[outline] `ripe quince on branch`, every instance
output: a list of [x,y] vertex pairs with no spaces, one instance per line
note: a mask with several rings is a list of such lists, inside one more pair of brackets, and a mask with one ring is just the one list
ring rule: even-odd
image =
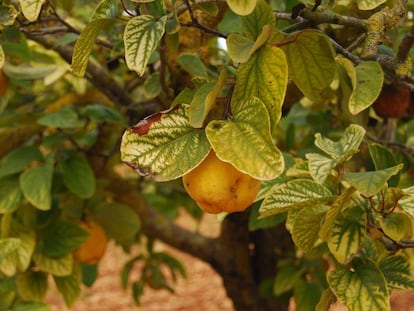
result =
[[183,183],[187,192],[197,203],[200,208],[205,212],[215,214],[223,212],[236,212],[243,211],[252,204],[256,197],[260,187],[260,181],[246,174],[239,171],[232,165],[219,159],[212,149],[207,157],[195,168],[187,174],[183,176]]

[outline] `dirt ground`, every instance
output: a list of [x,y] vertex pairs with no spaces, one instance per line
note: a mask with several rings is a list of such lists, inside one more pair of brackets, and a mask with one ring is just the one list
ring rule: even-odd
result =
[[[162,244],[158,245],[159,250],[168,250],[186,266],[187,279],[180,278],[175,287],[175,295],[165,290],[153,290],[146,287],[140,306],[136,306],[129,291],[124,291],[121,285],[120,274],[123,264],[132,256],[123,253],[120,247],[110,243],[106,253],[99,266],[99,277],[92,287],[85,290],[80,298],[71,309],[66,308],[62,299],[56,289],[52,288],[48,293],[47,300],[52,306],[52,311],[138,311],[192,311],[196,310],[203,311],[234,311],[232,303],[227,297],[220,278],[210,266],[193,257],[170,248]],[[414,291],[408,292],[393,293],[392,302],[392,311],[414,311]],[[218,234],[219,225],[216,218],[207,217],[198,230],[210,236]],[[347,310],[344,306],[336,305],[329,311],[343,311]],[[182,217],[180,222],[194,226],[188,218]],[[295,311],[294,302],[290,309]]]

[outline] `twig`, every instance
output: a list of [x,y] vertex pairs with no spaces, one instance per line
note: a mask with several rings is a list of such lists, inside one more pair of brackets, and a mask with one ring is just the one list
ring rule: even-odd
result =
[[407,59],[410,51],[414,44],[414,24],[413,24],[410,29],[410,30],[406,35],[402,41],[399,47],[397,54],[397,62],[400,63],[404,63]]
[[125,13],[132,17],[135,17],[135,15],[131,12],[129,10],[126,6],[125,2],[123,1],[125,0],[120,0],[121,4],[122,7]]

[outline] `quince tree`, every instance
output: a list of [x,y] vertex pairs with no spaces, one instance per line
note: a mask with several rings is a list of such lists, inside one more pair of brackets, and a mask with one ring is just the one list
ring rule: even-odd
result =
[[[156,243],[162,241],[210,264],[219,274],[236,310],[285,310],[293,298],[297,310],[328,310],[333,303],[343,304],[350,310],[390,310],[391,291],[414,289],[414,203],[413,168],[414,106],[411,98],[414,87],[412,65],[414,38],[413,3],[401,0],[316,1],[234,0],[47,0],[5,0],[0,3],[0,310],[51,310],[44,300],[52,279],[69,308],[79,299],[83,286],[92,286],[108,242],[119,244],[130,257],[120,274],[121,283],[138,305],[146,287],[174,291],[174,280],[187,274],[184,266],[167,252],[157,250]],[[221,232],[215,239],[184,227],[175,221],[184,210],[198,222],[203,222],[205,213],[219,214]]]

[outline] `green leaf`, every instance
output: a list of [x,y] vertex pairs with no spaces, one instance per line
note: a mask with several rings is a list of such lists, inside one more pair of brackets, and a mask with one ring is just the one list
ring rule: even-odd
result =
[[93,209],[93,218],[104,230],[107,236],[122,244],[122,243],[134,238],[141,228],[141,224],[140,220],[135,212],[128,206],[117,203],[104,203],[100,204]]
[[226,0],[227,3],[231,10],[235,13],[239,15],[247,15],[251,13],[255,9],[257,1],[259,0]]
[[412,232],[412,226],[411,222],[410,217],[403,213],[397,212],[392,213],[387,215],[381,218],[380,221],[381,227],[385,234],[389,237],[395,241],[399,241],[410,236]]
[[336,142],[326,137],[324,137],[319,133],[315,134],[315,146],[316,146],[327,154],[338,163],[342,163],[349,159],[352,155],[358,152],[361,143],[363,139],[366,132],[364,128],[360,126],[355,124],[350,124],[345,130],[340,140]]
[[365,240],[367,223],[365,211],[357,206],[347,209],[334,220],[329,236],[327,240],[329,249],[339,263],[346,263],[350,257],[357,254]]
[[351,79],[353,90],[350,97],[348,102],[349,110],[351,114],[355,115],[368,108],[376,100],[379,95],[381,91],[384,78],[384,74],[381,66],[378,62],[372,61],[368,61],[360,63],[356,66],[355,75],[350,77]]
[[53,158],[49,157],[44,164],[27,170],[20,175],[20,186],[23,193],[25,197],[32,205],[41,210],[49,210],[51,207],[51,197],[52,183],[53,173],[54,167]]
[[381,190],[385,185],[387,181],[391,178],[391,176],[395,175],[403,168],[403,164],[402,164],[385,169],[375,171],[363,172],[351,173],[347,173],[343,175],[344,180],[348,182],[360,192],[367,197],[373,196],[375,194],[381,191]]
[[357,0],[356,2],[359,10],[372,10],[376,8],[382,4],[386,2],[386,0]]
[[126,62],[129,69],[136,71],[139,76],[143,76],[147,64],[152,54],[158,46],[158,43],[164,33],[167,16],[163,17],[157,21],[152,15],[142,15],[128,20],[124,33],[125,55]]
[[385,279],[383,275],[376,265],[372,262],[367,260],[364,262],[360,262],[354,263],[353,267],[349,270],[344,267],[339,267],[332,271],[328,275],[328,282],[331,288],[340,301],[353,311],[364,311],[368,310],[373,311],[385,311],[390,310],[389,298],[389,294]]
[[208,76],[206,69],[202,61],[199,56],[199,55],[191,53],[183,53],[179,55],[177,59],[177,63],[187,72],[193,77],[198,77],[207,78]]
[[13,306],[13,311],[52,311],[51,306],[47,304],[41,302],[25,301],[17,301]]
[[252,40],[242,35],[235,33],[230,34],[227,38],[226,42],[228,55],[233,61],[241,63],[245,63],[250,57],[250,56],[266,43],[270,36],[272,28],[268,25],[264,26],[264,27],[262,32],[254,42]]
[[318,205],[308,208],[304,208],[299,211],[295,218],[291,232],[292,234],[292,238],[295,244],[306,253],[308,253],[312,250],[319,238],[319,233],[322,221],[329,207],[325,205]]
[[[374,143],[368,145],[369,152],[373,162],[376,170],[386,169],[386,168],[397,165],[399,164],[393,152],[388,148],[383,145]],[[399,173],[389,179],[388,184],[391,187],[396,187],[399,182]]]
[[10,176],[12,177],[4,178],[0,179],[0,214],[7,213],[11,213],[17,209],[21,202],[23,197],[22,193],[20,189],[19,180],[18,176]]
[[216,98],[221,88],[225,82],[226,76],[225,71],[221,70],[218,81],[215,81],[204,84],[196,91],[192,100],[189,113],[189,120],[192,127],[197,128],[201,128],[210,110],[214,107],[216,102]]
[[81,268],[82,282],[85,286],[90,287],[93,285],[96,280],[98,276],[98,266],[97,264],[91,265],[83,263],[81,263]]
[[308,153],[304,156],[308,159],[309,171],[313,179],[322,185],[326,180],[326,178],[330,175],[332,171],[335,167],[337,163],[337,161],[323,155],[316,153]]
[[148,76],[144,83],[144,93],[147,98],[154,98],[158,96],[161,92],[162,90],[160,80],[161,82],[160,74],[159,72],[155,72]]
[[336,65],[334,57],[334,50],[327,36],[320,32],[315,30],[305,30],[295,34],[291,37],[289,37],[285,40],[291,42],[282,47],[286,54],[289,67],[289,74],[292,79],[305,96],[314,101],[320,101],[321,97],[321,91],[330,86],[336,74]]
[[168,112],[162,112],[151,116],[141,121],[135,126],[126,130],[122,137],[121,148],[121,157],[122,161],[126,162],[136,169],[141,175],[151,175],[155,180],[160,181],[172,180],[182,176],[198,165],[207,155],[210,150],[210,145],[206,138],[204,130],[200,129],[194,129],[189,122],[188,114],[189,110],[189,105],[181,105]]
[[9,175],[17,173],[21,171],[25,167],[34,161],[42,159],[43,157],[41,153],[38,148],[31,146],[24,146],[17,148],[10,152],[6,155],[0,160],[0,178]]
[[84,155],[78,152],[68,152],[66,157],[65,157],[59,161],[59,164],[63,174],[63,180],[66,186],[74,193],[81,198],[88,198],[92,196],[95,192],[96,185],[94,173],[87,160]]
[[36,265],[40,271],[48,272],[55,276],[67,276],[71,274],[73,269],[73,257],[71,252],[65,255],[57,257],[51,257],[44,254],[45,253],[37,252],[33,256],[33,260]]
[[258,98],[252,98],[243,102],[239,102],[232,107],[233,116],[231,120],[214,120],[209,123],[206,128],[206,135],[218,157],[222,160],[230,163],[240,171],[260,180],[269,180],[277,177],[283,172],[284,168],[283,155],[274,144],[270,132],[270,127],[265,106]]
[[401,290],[410,290],[414,289],[414,282],[412,274],[410,269],[410,265],[408,261],[405,257],[398,255],[390,256],[385,258],[380,262],[379,267],[380,270],[384,275],[388,285],[389,289],[394,290],[394,289]]
[[309,283],[302,279],[295,284],[294,291],[294,295],[296,303],[295,311],[314,311],[316,306],[320,299],[321,295],[321,288],[314,283]]
[[79,266],[75,265],[72,274],[67,276],[59,277],[54,275],[54,280],[56,284],[58,290],[62,295],[66,305],[69,309],[71,307],[81,294],[81,271]]
[[302,269],[297,268],[299,267],[294,266],[292,262],[288,262],[279,268],[277,272],[273,286],[273,293],[277,296],[281,295],[293,289],[295,284],[301,277],[303,273]]
[[304,179],[295,179],[279,187],[275,187],[273,192],[269,196],[265,198],[260,208],[261,218],[295,209],[314,206],[317,204],[322,204],[332,200],[333,194],[328,188],[312,180]]
[[98,104],[92,104],[94,105],[90,105],[86,106],[81,110],[82,114],[86,116],[92,120],[96,122],[120,122],[120,123],[124,121],[123,118],[118,110],[114,108]]
[[88,233],[73,222],[60,220],[55,222],[50,226],[47,227],[43,239],[43,248],[42,250],[46,256],[56,257],[64,255],[69,253],[73,251],[79,247],[82,243],[86,241],[88,237]]
[[36,21],[40,13],[42,6],[45,1],[46,0],[19,0],[20,5],[22,9],[22,12],[26,19],[32,22]]
[[110,19],[96,19],[86,25],[86,26],[82,31],[75,45],[73,52],[71,65],[72,71],[75,75],[82,77],[84,76],[86,71],[90,54],[95,44],[96,39],[99,33],[110,21]]
[[252,206],[251,211],[249,217],[248,227],[249,231],[253,231],[261,229],[271,228],[276,226],[282,223],[286,220],[286,214],[281,213],[265,218],[257,219],[260,215],[259,210],[260,206],[260,202],[257,202]]
[[19,238],[2,238],[4,239],[0,239],[0,264],[5,257],[12,254],[16,252],[19,247],[20,247],[21,241]]
[[42,301],[46,294],[48,287],[47,273],[42,272],[38,271],[34,271],[28,270],[28,271],[18,274],[16,278],[16,283],[18,292],[20,297],[21,297],[25,300]]
[[282,50],[276,47],[264,46],[252,55],[247,62],[240,65],[237,70],[236,83],[232,99],[232,109],[236,109],[236,105],[243,105],[244,102],[254,97],[259,98],[266,106],[270,119],[270,129],[273,130],[280,120],[281,114],[281,110],[285,95],[287,86],[288,70],[286,58]]
[[80,119],[78,113],[71,107],[63,107],[60,111],[53,113],[49,114],[38,119],[37,122],[42,125],[50,127],[63,128],[79,128],[84,126],[85,120]]

